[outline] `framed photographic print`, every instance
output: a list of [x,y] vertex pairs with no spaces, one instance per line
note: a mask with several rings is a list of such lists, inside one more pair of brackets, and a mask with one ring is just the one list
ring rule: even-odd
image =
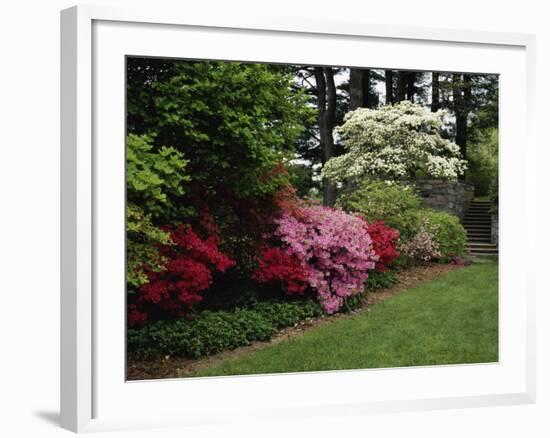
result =
[[517,257],[518,250],[535,242],[513,231],[526,226],[535,230],[532,159],[535,147],[532,137],[534,38],[526,35],[272,19],[230,19],[79,6],[62,11],[62,427],[83,431],[220,423],[253,417],[335,415],[534,402],[534,312],[529,261]]

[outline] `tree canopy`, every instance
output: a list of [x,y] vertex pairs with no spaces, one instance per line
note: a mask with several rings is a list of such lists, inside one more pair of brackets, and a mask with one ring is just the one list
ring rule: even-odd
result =
[[384,106],[376,110],[360,108],[347,114],[344,124],[334,130],[336,135],[340,136],[346,153],[329,161],[323,169],[323,176],[339,183],[368,176],[374,176],[391,179],[399,179],[418,176],[428,176],[436,178],[455,179],[464,172],[466,165],[460,154],[458,146],[440,135],[440,131],[443,124],[443,112],[433,113],[419,105],[404,101],[397,104]]

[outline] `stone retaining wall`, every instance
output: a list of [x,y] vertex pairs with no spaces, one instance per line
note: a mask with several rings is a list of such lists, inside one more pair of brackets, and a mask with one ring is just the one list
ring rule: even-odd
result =
[[498,247],[498,240],[499,226],[498,215],[496,214],[492,214],[491,229],[491,243],[497,244]]
[[458,216],[462,221],[469,207],[470,203],[474,197],[474,186],[461,181],[454,182],[443,180],[417,180],[415,183],[423,200],[424,206],[446,212]]

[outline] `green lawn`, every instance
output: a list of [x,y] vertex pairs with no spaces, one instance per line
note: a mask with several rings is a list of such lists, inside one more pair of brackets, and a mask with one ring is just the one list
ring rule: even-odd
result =
[[356,315],[315,328],[292,340],[282,342],[221,363],[216,366],[202,370],[196,375],[205,376],[229,375],[390,367],[418,365],[498,362],[498,267],[496,263],[473,264],[449,273],[437,279],[400,294]]

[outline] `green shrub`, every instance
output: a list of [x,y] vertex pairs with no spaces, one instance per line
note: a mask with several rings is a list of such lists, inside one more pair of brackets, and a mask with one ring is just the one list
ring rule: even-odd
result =
[[320,304],[312,300],[284,302],[266,301],[257,303],[253,308],[278,329],[290,326],[306,319],[322,316],[324,313]]
[[[427,231],[433,236],[433,240],[438,244],[439,261],[444,262],[449,262],[455,257],[464,255],[467,238],[466,232],[456,216],[443,212],[425,208],[423,209],[406,211],[401,216],[401,242],[405,242],[413,238],[420,230],[420,226],[423,222],[427,223]],[[410,265],[413,261],[400,256],[397,261],[397,266],[405,266]]]
[[[381,220],[391,227],[397,229],[400,233],[400,243],[405,242],[415,237],[420,230],[421,223],[427,221],[429,230],[438,246],[441,254],[440,261],[447,262],[456,256],[465,255],[466,234],[457,217],[447,213],[421,207],[421,199],[413,187],[396,182],[368,179],[364,179],[356,187],[347,189],[338,199],[338,205],[347,210],[359,213],[369,222]],[[396,261],[397,266],[405,266],[415,261],[400,257]]]
[[164,267],[166,260],[158,251],[159,245],[168,245],[172,243],[170,235],[166,232],[153,225],[151,215],[144,212],[142,208],[129,202],[126,209],[127,243],[127,275],[126,279],[129,293],[149,281],[145,272],[145,265],[151,270],[156,272],[161,271]]
[[360,214],[369,222],[373,222],[382,220],[389,226],[397,229],[401,232],[404,225],[403,213],[409,211],[421,208],[421,199],[413,187],[403,184],[395,182],[371,179],[364,179],[358,183],[357,187],[350,187],[343,193],[339,197],[337,204],[345,210],[355,212]]
[[278,329],[294,325],[298,322],[310,318],[317,317],[323,314],[321,307],[311,299],[303,301],[283,302],[272,301],[258,302],[248,309],[236,309],[232,311],[212,311],[206,310],[189,318],[158,321],[138,329],[129,329],[127,333],[128,345],[128,353],[138,358],[151,358],[166,355],[195,358],[216,353],[249,344],[254,341],[268,341]]
[[146,214],[152,215],[153,219],[160,219],[164,222],[172,218],[177,218],[184,214],[189,214],[189,209],[183,208],[178,199],[185,194],[185,185],[191,180],[187,172],[188,160],[184,159],[183,154],[172,147],[160,147],[155,150],[153,146],[153,140],[150,136],[129,134],[126,140],[126,181],[128,202],[132,203],[143,209]]
[[365,282],[365,290],[371,290],[388,288],[394,285],[397,281],[396,274],[392,271],[386,271],[382,272],[378,271],[370,271],[369,276]]
[[423,218],[426,218],[430,225],[430,230],[433,234],[435,239],[439,246],[439,251],[441,254],[440,261],[447,262],[451,261],[455,256],[463,256],[465,253],[465,247],[467,239],[466,232],[456,216],[443,212],[427,209],[423,209],[420,213]]

